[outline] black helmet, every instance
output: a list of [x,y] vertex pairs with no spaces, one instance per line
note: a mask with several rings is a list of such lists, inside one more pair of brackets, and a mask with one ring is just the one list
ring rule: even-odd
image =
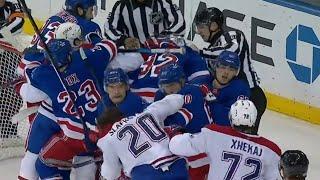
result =
[[304,178],[307,176],[307,172],[309,163],[309,161],[307,157],[302,151],[298,150],[286,150],[281,156],[279,167],[279,168],[281,172],[281,176],[285,177],[289,177]]
[[197,13],[195,19],[195,23],[196,25],[201,24],[210,24],[212,22],[216,22],[220,28],[222,26],[224,19],[222,12],[217,8],[213,7],[211,7],[203,10]]

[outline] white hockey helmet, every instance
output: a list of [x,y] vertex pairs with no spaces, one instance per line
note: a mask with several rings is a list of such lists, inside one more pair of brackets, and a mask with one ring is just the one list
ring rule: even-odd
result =
[[65,39],[69,41],[72,47],[78,47],[81,45],[75,40],[81,41],[82,37],[81,29],[80,26],[74,23],[69,22],[65,22],[65,23],[60,24],[56,30],[55,31],[55,39]]
[[255,124],[257,116],[257,110],[254,104],[249,100],[237,100],[234,104],[233,103],[229,112],[229,116],[230,122],[233,126],[244,126],[253,127]]

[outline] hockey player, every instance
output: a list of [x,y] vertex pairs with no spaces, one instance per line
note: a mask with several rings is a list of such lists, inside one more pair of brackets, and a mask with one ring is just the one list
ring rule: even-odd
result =
[[[191,83],[198,84],[204,84],[208,82],[210,78],[210,74],[207,69],[205,61],[201,58],[199,54],[183,44],[175,37],[172,39],[166,38],[152,38],[146,42],[146,47],[151,49],[158,48],[167,48],[169,52],[165,53],[143,53],[144,63],[137,70],[128,73],[129,77],[134,81],[131,85],[131,91],[138,93],[142,97],[149,102],[153,102],[154,100],[155,93],[158,89],[158,77],[161,68],[168,64],[175,63],[179,64],[183,69],[186,76],[186,80]],[[179,48],[185,49],[185,53],[170,52],[170,49],[181,49]]]
[[302,151],[298,150],[286,150],[281,156],[281,157],[279,165],[279,169],[281,176],[284,180],[305,180],[307,176],[308,167],[309,165],[309,161],[306,155]]
[[131,177],[132,180],[145,180],[156,179],[160,180],[169,179],[174,179],[187,180],[188,176],[186,167],[185,160],[173,155],[169,150],[168,146],[169,140],[168,136],[162,128],[163,122],[166,117],[175,113],[184,105],[184,96],[176,94],[172,94],[159,101],[155,102],[148,106],[144,112],[130,117],[124,117],[120,111],[116,108],[107,109],[104,113],[98,120],[98,126],[101,131],[105,131],[105,127],[108,127],[111,123],[112,127],[111,130],[107,129],[105,136],[98,140],[98,147],[103,151],[103,162],[101,170],[101,175],[106,179],[117,179],[120,175],[121,169],[123,169],[126,176]]
[[[228,51],[223,51],[218,57],[214,66],[214,69],[210,71],[213,75],[213,79],[211,87],[207,89],[208,93],[207,99],[209,102],[210,110],[211,110],[214,122],[219,125],[230,125],[230,121],[228,119],[228,115],[231,105],[239,99],[248,99],[250,96],[250,89],[248,84],[242,79],[238,79],[237,76],[240,70],[240,61],[238,56],[236,53]],[[207,90],[203,87],[204,92]]]
[[202,39],[211,44],[206,48],[200,50],[200,54],[207,59],[209,68],[214,68],[215,59],[217,58],[222,51],[226,50],[230,51],[235,52],[239,55],[241,66],[238,76],[241,79],[245,80],[249,84],[251,93],[250,100],[252,100],[256,106],[258,111],[258,117],[256,123],[257,123],[256,130],[258,130],[259,125],[261,117],[264,112],[266,108],[267,100],[263,91],[259,86],[259,79],[256,73],[253,68],[252,63],[250,56],[248,43],[244,35],[244,33],[238,30],[227,31],[223,28],[224,22],[224,18],[222,12],[216,8],[212,7],[203,10],[197,13],[195,19],[195,23],[197,28],[197,32],[201,35]]
[[102,114],[106,107],[111,107],[115,106],[119,108],[121,111],[126,117],[135,115],[137,113],[141,113],[147,106],[147,102],[141,98],[141,97],[136,94],[131,92],[130,90],[129,79],[125,72],[121,69],[119,68],[115,68],[117,69],[107,69],[104,74],[104,90],[107,94],[99,104],[98,107],[98,115]]
[[182,127],[187,132],[191,133],[195,133],[200,132],[201,128],[208,124],[212,123],[211,113],[210,115],[209,108],[204,99],[200,86],[186,83],[186,78],[182,68],[177,64],[173,63],[166,66],[162,68],[160,73],[158,79],[159,90],[156,92],[155,101],[161,100],[163,98],[167,95],[172,94],[181,94],[186,96],[191,99],[189,104],[185,104],[183,108],[173,115],[168,117],[164,122],[166,126],[176,125]]
[[[50,41],[50,40],[55,38],[55,32],[60,24],[67,22],[78,24],[81,28],[82,32],[82,40],[84,40],[84,37],[93,32],[99,34],[101,37],[101,30],[98,24],[92,21],[91,20],[95,17],[97,8],[96,7],[96,0],[65,0],[65,6],[66,8],[55,15],[48,18],[48,19],[45,23],[41,29],[41,34],[44,39],[44,41],[47,45]],[[18,69],[18,73],[23,74],[25,68],[30,64],[32,65],[34,58],[32,54],[37,52],[38,49],[43,49],[43,45],[41,43],[38,36],[35,34],[31,42],[29,50],[24,55],[19,65]],[[72,43],[70,44],[74,47],[77,44]],[[73,41],[76,42],[78,41]]]
[[[101,98],[99,90],[102,88],[103,71],[116,53],[116,46],[110,41],[102,41],[96,45],[93,49],[81,49],[73,52],[69,56],[68,47],[70,46],[69,51],[71,47],[69,42],[65,40],[53,40],[50,44],[52,50],[61,74],[61,78],[69,89],[71,96],[64,90],[58,77],[50,64],[46,65],[42,65],[27,73],[32,86],[42,91],[37,95],[48,96],[52,101],[52,109],[63,132],[61,134],[55,135],[44,149],[46,150],[41,153],[36,165],[37,170],[41,178],[48,177],[52,175],[48,172],[57,173],[58,169],[53,165],[60,166],[67,166],[71,167],[70,160],[76,155],[86,151],[83,145],[84,134],[84,130],[80,120],[80,115],[88,123],[88,127],[94,127],[97,104]],[[93,73],[87,70],[88,68],[92,69],[99,82],[94,81]],[[50,160],[55,159],[59,162],[63,162],[67,164],[56,164]],[[64,148],[63,155],[55,152],[60,152],[59,148]],[[51,171],[47,171],[49,166],[53,166]],[[78,107],[77,112],[72,106]],[[50,81],[49,85],[46,81]],[[72,103],[71,97],[74,101]]]
[[[22,99],[26,102],[36,104],[40,104],[36,115],[31,124],[28,136],[26,143],[26,151],[24,157],[21,162],[19,175],[18,179],[38,179],[38,175],[35,169],[35,163],[38,157],[38,155],[41,149],[53,135],[61,130],[59,125],[58,125],[56,116],[53,113],[53,111],[50,98],[42,99],[43,97],[37,95],[42,93],[38,89],[34,88],[30,88],[29,84],[24,84],[27,82],[22,79],[15,87],[16,90]],[[80,45],[81,31],[80,26],[76,24],[67,22],[60,25],[55,32],[55,37],[64,39],[68,40],[70,44],[74,43]],[[35,51],[24,56],[32,57],[32,60],[25,69],[32,69],[37,67],[43,64],[48,64],[49,62],[42,51]],[[74,44],[73,49],[78,48]]]
[[230,115],[231,127],[219,126],[213,124],[202,129],[200,133],[191,135],[187,133],[174,136],[171,140],[169,145],[170,151],[177,155],[186,156],[190,156],[201,153],[206,153],[210,160],[210,170],[208,179],[279,179],[278,163],[280,159],[281,151],[277,145],[269,140],[254,134],[255,132],[254,126],[257,115],[257,111],[253,103],[249,100],[239,100],[233,104],[230,110]]
[[[189,104],[185,104],[178,112],[168,117],[164,122],[164,126],[176,126],[181,127],[184,132],[191,133],[196,133],[200,132],[203,127],[207,125],[212,123],[212,120],[210,111],[201,89],[201,86],[189,84],[184,81],[186,81],[184,73],[182,68],[177,64],[170,64],[162,68],[158,78],[159,90],[156,92],[155,101],[162,99],[165,95],[176,93],[184,95],[189,98],[190,102]],[[209,169],[209,161],[204,153],[199,155],[188,157],[188,161],[190,178],[195,180],[199,180],[204,179],[208,173]]]

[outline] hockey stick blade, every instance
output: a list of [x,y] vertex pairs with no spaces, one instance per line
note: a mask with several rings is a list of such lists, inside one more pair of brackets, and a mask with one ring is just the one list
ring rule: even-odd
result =
[[19,122],[28,118],[28,116],[32,114],[37,112],[39,107],[37,105],[36,107],[32,107],[25,109],[24,109],[20,111],[12,117],[11,121],[13,124],[17,124]]

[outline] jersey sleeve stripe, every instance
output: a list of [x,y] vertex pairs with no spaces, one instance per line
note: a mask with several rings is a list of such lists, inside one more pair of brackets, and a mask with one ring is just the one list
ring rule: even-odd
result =
[[276,144],[265,138],[258,136],[250,136],[239,132],[235,130],[230,127],[225,127],[212,124],[206,127],[211,130],[216,132],[221,133],[228,135],[245,139],[261,145],[271,150],[280,156],[281,154],[281,150]]
[[110,54],[110,59],[108,60],[111,60],[116,56],[117,52],[117,48],[114,42],[113,42],[109,40],[103,40],[102,42],[97,44],[98,46],[98,44],[103,46],[103,47],[107,49]]
[[185,122],[186,125],[192,120],[193,116],[193,115],[190,111],[185,108],[183,108],[178,111],[181,115],[182,115],[185,120],[186,124]]

